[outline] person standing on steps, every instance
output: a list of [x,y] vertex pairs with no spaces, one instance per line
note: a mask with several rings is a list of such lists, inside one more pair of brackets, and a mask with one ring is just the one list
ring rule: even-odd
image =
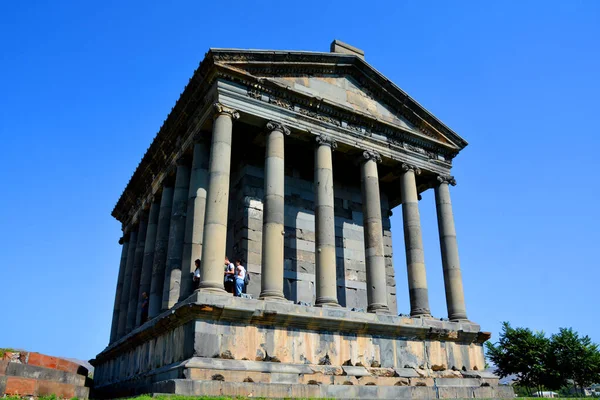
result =
[[237,259],[235,263],[236,264],[235,271],[235,296],[240,297],[241,297],[241,295],[244,291],[246,272],[245,268],[242,264],[240,259]]
[[234,264],[230,262],[228,257],[226,255],[224,262],[225,267],[224,274],[224,287],[227,292],[235,295],[236,273]]

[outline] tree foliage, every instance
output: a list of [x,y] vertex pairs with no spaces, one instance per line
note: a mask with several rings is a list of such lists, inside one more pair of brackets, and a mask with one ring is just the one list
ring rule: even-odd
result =
[[504,322],[499,340],[496,344],[486,343],[488,358],[496,365],[496,373],[502,377],[516,375],[518,384],[528,388],[557,390],[570,384],[580,388],[588,386],[593,383],[600,382],[600,352],[597,345],[587,336],[580,337],[578,333],[569,328],[561,328],[559,332],[547,338],[543,332],[534,332],[527,328],[512,328],[508,322]]

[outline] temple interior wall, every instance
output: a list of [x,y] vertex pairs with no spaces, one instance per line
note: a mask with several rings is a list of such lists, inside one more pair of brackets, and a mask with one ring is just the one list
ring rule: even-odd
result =
[[[302,171],[295,168],[286,168],[285,190],[284,293],[287,300],[315,304],[315,240],[314,193],[312,177],[303,176]],[[338,300],[341,306],[367,310],[366,274],[362,203],[360,180],[358,175],[355,184],[343,183],[334,180],[334,204],[336,240]],[[228,240],[228,255],[243,259],[252,276],[247,291],[257,299],[261,289],[260,284],[262,241],[264,181],[264,167],[245,163],[238,166],[232,177],[229,209]],[[381,196],[383,230],[389,310],[396,311],[396,284],[394,276],[391,229],[387,196],[382,191]]]

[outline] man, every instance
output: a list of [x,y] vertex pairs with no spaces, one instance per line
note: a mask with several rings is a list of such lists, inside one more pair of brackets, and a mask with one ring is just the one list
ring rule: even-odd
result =
[[146,292],[142,292],[142,299],[143,301],[141,307],[141,324],[145,323],[146,322],[148,318],[149,300],[148,296]]
[[230,262],[227,255],[224,260],[225,269],[224,272],[224,286],[225,290],[229,293],[235,294],[235,279],[236,281],[235,274],[236,276],[234,264]]
[[198,289],[198,288],[200,281],[200,259],[196,259],[195,262],[195,267],[196,267],[194,272],[193,279],[194,285],[194,289]]
[[235,261],[236,266],[235,269],[236,276],[235,285],[235,296],[241,297],[241,295],[244,291],[246,273],[246,269],[245,268],[242,264],[240,258]]

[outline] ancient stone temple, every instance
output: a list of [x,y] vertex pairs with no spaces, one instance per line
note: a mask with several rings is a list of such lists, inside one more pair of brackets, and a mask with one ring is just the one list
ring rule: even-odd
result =
[[[467,317],[449,188],[456,183],[450,172],[455,157],[468,143],[366,62],[363,51],[335,40],[329,53],[314,52],[211,49],[196,70],[132,176],[112,214],[123,226],[122,248],[109,346],[95,358],[95,396],[118,397],[143,393],[163,393],[273,397],[382,398],[513,397],[511,388],[498,386],[498,378],[486,371],[482,344],[491,336]],[[419,211],[420,192],[434,189],[448,314],[431,316]],[[394,207],[401,209],[403,234],[409,282],[396,282],[394,275],[390,215]],[[241,259],[251,278],[244,295],[238,298],[224,291],[224,257]],[[409,286],[410,299],[396,299],[396,284]],[[200,277],[197,283],[193,279],[196,259],[200,259]]]

